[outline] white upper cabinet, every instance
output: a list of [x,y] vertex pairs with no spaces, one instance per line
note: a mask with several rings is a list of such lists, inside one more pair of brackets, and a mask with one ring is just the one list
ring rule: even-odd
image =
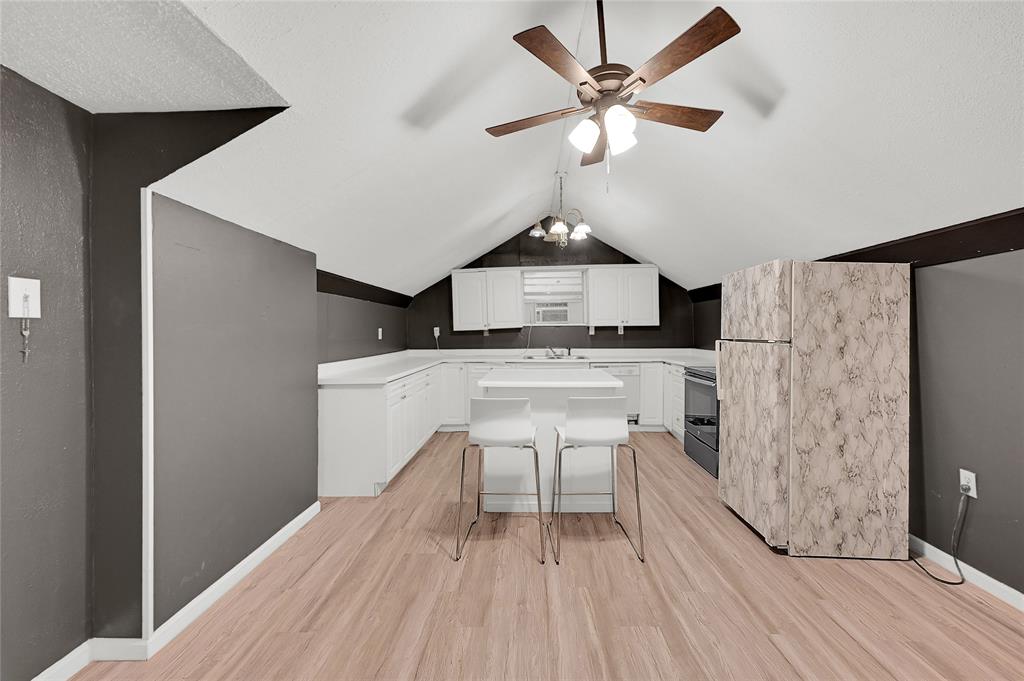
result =
[[523,289],[522,274],[520,270],[515,268],[486,269],[487,305],[487,328],[493,329],[500,328],[518,328],[523,326]]
[[592,326],[653,326],[659,324],[658,268],[650,265],[631,265],[612,267],[590,267],[587,272],[588,324]]
[[[558,278],[535,285],[531,283],[538,280],[536,274],[547,268],[527,268],[532,277],[526,278],[522,269],[510,267],[452,271],[453,327],[454,331],[520,328],[526,324],[543,321],[534,318],[536,311],[533,305],[554,300],[564,303],[561,321],[566,324],[586,324],[592,326],[659,326],[659,273],[656,265],[639,265],[587,266],[576,268],[551,268],[552,273],[567,276],[575,271],[577,282],[582,271],[585,277],[585,307],[578,286],[572,290],[565,288]],[[535,291],[540,285],[545,295]],[[524,294],[524,288],[529,289],[528,295]]]
[[622,291],[620,297],[624,306],[623,320],[625,325],[642,326],[656,326],[660,324],[658,281],[659,273],[657,268],[652,266],[632,266],[622,268]]
[[592,268],[587,271],[587,301],[588,313],[587,324],[594,326],[617,326],[623,323],[621,299],[622,288],[621,283],[621,272],[619,268],[609,267],[605,268]]
[[488,316],[487,311],[487,282],[486,271],[452,271],[453,323],[453,330],[457,331],[468,330],[481,330],[486,328]]

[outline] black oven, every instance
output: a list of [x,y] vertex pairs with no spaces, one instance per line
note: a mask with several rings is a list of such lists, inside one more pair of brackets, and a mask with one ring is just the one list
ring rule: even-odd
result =
[[685,426],[684,449],[692,459],[717,478],[718,474],[718,439],[719,405],[717,397],[716,372],[714,367],[689,367],[685,367],[684,421]]

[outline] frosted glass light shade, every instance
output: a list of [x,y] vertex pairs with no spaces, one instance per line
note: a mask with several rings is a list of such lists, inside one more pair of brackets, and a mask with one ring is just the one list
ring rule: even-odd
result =
[[549,231],[552,234],[559,235],[568,234],[568,229],[564,222],[561,218],[558,218],[552,225]]
[[600,129],[597,123],[591,119],[588,118],[581,121],[567,137],[573,146],[584,154],[588,154],[593,150],[600,133]]
[[636,145],[637,141],[633,134],[637,125],[635,116],[624,106],[616,104],[608,108],[604,115],[604,120],[608,138],[609,149],[612,155],[616,155],[625,151]]
[[569,237],[570,239],[575,240],[585,240],[587,237],[587,233],[580,231],[577,226],[572,232]]
[[604,115],[605,126],[609,136],[631,133],[635,131],[637,123],[634,115],[625,107],[619,104],[608,107]]
[[638,141],[634,134],[630,132],[614,136],[609,134],[608,138],[609,144],[609,150],[612,156],[620,154],[636,145]]
[[529,237],[541,238],[547,235],[543,229],[540,223],[538,221],[531,229],[529,233]]
[[592,231],[590,226],[586,223],[581,221],[574,227],[574,232],[578,231],[584,234],[588,234]]

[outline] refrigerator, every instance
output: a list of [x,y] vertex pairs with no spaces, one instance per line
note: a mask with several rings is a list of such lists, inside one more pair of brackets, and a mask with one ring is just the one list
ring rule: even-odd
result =
[[777,260],[727,275],[723,280],[721,340],[716,343],[719,406],[719,498],[770,544],[795,556],[907,559],[908,547],[909,380],[910,272],[908,264],[813,262]]

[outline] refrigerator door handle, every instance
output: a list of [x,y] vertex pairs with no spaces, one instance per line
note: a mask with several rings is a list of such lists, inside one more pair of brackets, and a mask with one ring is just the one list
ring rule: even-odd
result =
[[721,368],[721,359],[724,346],[724,341],[720,340],[715,340],[715,350],[716,384],[717,384],[716,388],[718,400],[723,402],[726,391],[725,381]]

